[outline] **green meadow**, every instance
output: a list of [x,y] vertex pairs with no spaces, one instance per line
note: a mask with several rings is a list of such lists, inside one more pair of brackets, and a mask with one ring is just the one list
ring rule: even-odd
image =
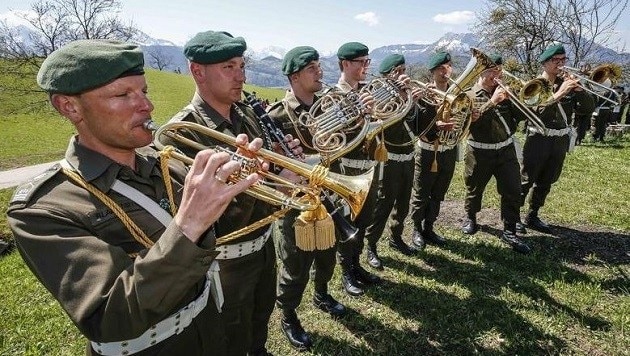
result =
[[[479,215],[482,231],[472,236],[463,235],[459,229],[464,216],[462,166],[459,162],[437,225],[437,231],[449,240],[445,248],[428,247],[417,256],[406,257],[387,247],[387,231],[378,246],[386,268],[378,273],[386,282],[370,289],[364,297],[352,298],[342,293],[338,269],[330,284],[330,293],[350,309],[349,315],[335,320],[323,314],[311,304],[312,286],[308,287],[298,313],[306,330],[311,333],[316,345],[306,354],[329,355],[470,355],[629,355],[630,344],[630,134],[619,138],[607,138],[604,143],[594,143],[589,138],[567,158],[562,176],[554,186],[541,215],[554,225],[554,236],[530,231],[523,238],[535,251],[527,256],[515,253],[497,238],[502,228],[498,211],[499,201],[494,181],[486,188],[483,210]],[[0,355],[76,355],[85,353],[85,341],[60,307],[25,266],[18,253],[14,250],[0,258]],[[0,170],[56,160],[62,157],[73,127],[45,106],[24,114],[0,113],[3,138],[0,142]],[[189,76],[148,70],[149,96],[155,105],[154,119],[162,124],[187,103],[193,93],[194,84]],[[268,350],[276,355],[297,355],[280,331],[280,314],[275,310],[269,328]],[[4,215],[13,190],[0,190],[0,239],[13,241]],[[262,98],[272,100],[283,97],[282,90],[248,87]],[[410,239],[411,225],[408,221],[404,239]]]

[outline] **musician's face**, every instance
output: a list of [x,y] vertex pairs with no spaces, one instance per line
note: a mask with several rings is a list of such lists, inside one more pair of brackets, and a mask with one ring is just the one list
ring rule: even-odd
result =
[[502,66],[499,65],[490,69],[488,69],[482,72],[481,77],[482,81],[482,85],[492,88],[496,87],[498,85],[496,81],[498,78],[498,80],[502,79]]
[[448,81],[448,78],[450,78],[452,74],[452,67],[451,62],[447,62],[437,67],[432,70],[433,78],[433,80],[437,82],[441,82]]
[[349,65],[345,67],[348,76],[355,80],[360,81],[364,81],[366,78],[368,73],[368,69],[371,62],[371,59],[367,56],[363,56],[350,60],[345,60]]
[[323,74],[319,61],[315,60],[310,62],[309,64],[298,72],[292,75],[292,85],[299,85],[308,91],[312,93],[319,92],[322,88],[322,83],[321,81]]
[[227,104],[231,104],[240,100],[245,80],[245,65],[243,57],[234,57],[226,61],[214,64],[209,64],[203,65],[197,64],[196,69],[191,66],[191,72],[203,80],[197,80],[198,85],[203,85],[211,100]]
[[552,57],[548,60],[543,63],[543,70],[548,73],[553,75],[557,75],[561,72],[561,68],[566,64],[567,58],[565,54],[557,54]]

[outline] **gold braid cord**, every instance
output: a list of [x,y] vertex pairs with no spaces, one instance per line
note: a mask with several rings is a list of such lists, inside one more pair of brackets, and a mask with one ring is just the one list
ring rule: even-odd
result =
[[[335,230],[334,221],[320,202],[315,210],[307,211],[303,211],[297,218],[294,224],[296,247],[304,251],[325,250],[331,248],[335,245]],[[309,179],[309,185],[313,188],[319,188],[324,182],[325,178],[328,173],[328,168],[321,165],[316,165],[311,172]],[[314,194],[313,198],[319,202],[319,194]]]
[[232,232],[224,236],[216,238],[216,246],[224,245],[235,240],[240,237],[258,229],[264,226],[269,224],[285,215],[285,214],[292,209],[289,208],[284,208],[273,213],[267,217],[247,226],[240,229]]
[[[150,248],[154,243],[147,236],[131,219],[120,206],[104,193],[97,189],[96,187],[89,183],[81,176],[77,173],[69,169],[63,168],[63,171],[66,175],[80,186],[84,188],[94,195],[100,200],[109,208],[111,209],[129,231],[136,241],[143,245],[146,248]],[[138,254],[130,254],[131,258]]]
[[166,184],[167,182],[171,182],[170,173],[168,167],[168,160],[171,156],[171,154],[174,150],[173,146],[166,146],[160,153],[160,164],[161,170],[165,184],[167,193],[169,199],[170,205],[169,203],[172,216],[176,216],[177,208],[174,202],[173,188],[171,184]]

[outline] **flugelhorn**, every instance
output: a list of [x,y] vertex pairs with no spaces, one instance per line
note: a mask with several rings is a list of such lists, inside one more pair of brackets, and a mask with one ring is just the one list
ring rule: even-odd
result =
[[[579,69],[566,66],[560,68],[564,73],[579,79],[581,87],[586,91],[598,97],[603,100],[607,101],[614,105],[620,105],[619,97],[616,94],[615,90],[603,84],[609,79],[612,84],[621,77],[621,68],[617,65],[608,63],[600,65],[593,69],[588,77],[583,74]],[[616,100],[609,98],[600,92],[612,92],[615,94]],[[600,91],[598,92],[596,88]]]
[[[181,121],[171,122],[159,127],[153,121],[149,120],[144,124],[147,129],[154,131],[154,143],[159,150],[164,150],[166,146],[160,141],[164,136],[196,150],[201,150],[210,148],[186,137],[180,131],[191,132],[208,137],[222,145],[240,149],[248,154],[242,155],[232,152],[233,158],[242,162],[243,171],[241,174],[257,173],[263,177],[265,181],[260,181],[249,188],[245,193],[271,204],[305,211],[317,209],[320,204],[320,189],[325,188],[333,191],[348,203],[353,218],[359,214],[367,196],[373,174],[372,170],[359,176],[350,177],[331,172],[326,168],[320,165],[312,166],[269,150],[264,149],[254,152],[250,152],[244,147],[237,145],[234,137],[199,124]],[[289,170],[306,179],[309,184],[294,184],[277,175],[262,169],[260,160],[264,160]],[[181,153],[173,152],[172,157],[190,165],[193,159]],[[289,187],[292,191],[291,195],[284,193],[272,186],[282,186]],[[228,179],[239,179],[238,175]]]

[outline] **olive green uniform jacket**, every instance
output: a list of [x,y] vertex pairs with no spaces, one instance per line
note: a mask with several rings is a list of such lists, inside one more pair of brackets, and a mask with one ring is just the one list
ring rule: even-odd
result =
[[[228,340],[228,354],[233,355],[256,354],[265,352],[265,344],[267,339],[269,319],[274,307],[276,294],[276,263],[273,239],[269,238],[261,250],[233,259],[219,259],[221,282],[225,299],[221,315]],[[186,121],[196,123],[232,136],[242,133],[247,134],[250,141],[255,138],[264,136],[256,116],[251,107],[239,101],[231,106],[230,122],[225,119],[196,93],[190,104],[172,118],[170,122]],[[215,225],[216,235],[220,237],[263,219],[273,213],[274,207],[243,192],[235,197]],[[206,135],[191,133],[185,135],[208,147],[223,146],[235,151],[235,147],[230,147]],[[237,246],[242,242],[253,240],[268,232],[270,225],[268,224],[229,243]],[[198,150],[176,144],[178,148],[186,153],[193,158]]]
[[[109,342],[133,339],[195,299],[203,289],[206,274],[216,255],[213,238],[205,237],[196,245],[186,238],[174,221],[165,227],[137,203],[110,189],[116,178],[133,187],[155,201],[168,202],[162,175],[154,150],[147,150],[148,154],[136,154],[136,172],[80,145],[75,137],[70,142],[65,158],[83,178],[113,199],[155,244],[148,249],[134,239],[127,229],[108,207],[84,188],[77,185],[62,172],[59,164],[17,188],[8,209],[8,222],[14,234],[17,247],[25,262],[46,288],[56,299],[85,337],[95,342]],[[140,353],[141,354],[224,354],[225,339],[215,303],[210,297],[207,305],[185,330]],[[174,201],[179,202],[185,171],[181,165],[178,170],[171,172],[173,189],[177,195]],[[129,254],[138,254],[133,259]]]

